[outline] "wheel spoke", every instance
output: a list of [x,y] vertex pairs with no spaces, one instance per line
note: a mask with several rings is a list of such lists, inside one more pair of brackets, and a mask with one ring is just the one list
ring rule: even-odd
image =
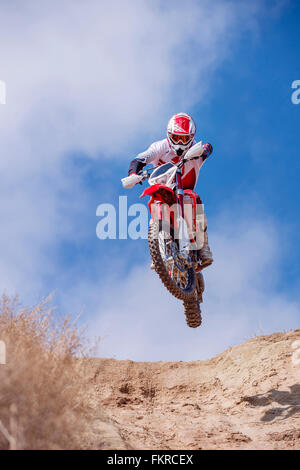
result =
[[175,281],[178,286],[185,289],[188,283],[188,276],[187,271],[180,271],[178,267],[177,267],[171,254],[171,240],[169,234],[161,231],[158,236],[159,247],[163,261],[169,273],[171,278]]
[[[193,270],[190,270],[185,258],[183,258],[179,252],[179,247],[173,239],[169,231],[163,231],[159,229],[159,224],[157,223],[148,230],[150,234],[149,241],[150,252],[156,267],[156,270],[165,285],[175,297],[181,298],[185,295],[189,295],[194,286]],[[160,254],[159,258],[156,258],[157,251]],[[162,267],[163,268],[159,268],[159,262]]]

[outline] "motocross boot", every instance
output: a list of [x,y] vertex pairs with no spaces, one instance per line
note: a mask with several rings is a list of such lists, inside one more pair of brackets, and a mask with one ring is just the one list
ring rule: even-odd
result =
[[203,268],[207,267],[213,263],[213,256],[208,243],[208,236],[207,231],[205,228],[204,235],[203,244],[202,248],[198,251],[198,255],[200,267]]

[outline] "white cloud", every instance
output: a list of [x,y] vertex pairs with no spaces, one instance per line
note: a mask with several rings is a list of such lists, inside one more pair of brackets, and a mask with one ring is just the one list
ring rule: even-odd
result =
[[[190,107],[194,101],[200,101],[210,81],[211,74],[226,58],[239,35],[249,29],[254,30],[263,3],[257,2],[242,6],[231,1],[201,2],[191,1],[183,13],[182,2],[173,2],[166,7],[164,2],[114,0],[110,2],[55,1],[39,3],[33,0],[28,2],[19,2],[18,9],[10,3],[1,4],[0,57],[0,70],[7,85],[7,106],[0,116],[0,138],[6,137],[11,147],[8,162],[17,157],[22,171],[35,171],[38,162],[50,159],[56,161],[67,150],[82,148],[87,152],[104,154],[120,151],[120,147],[136,141],[136,133],[159,132],[172,108]],[[24,162],[24,153],[33,157]],[[1,158],[2,166],[8,158]]]
[[[0,6],[0,79],[5,81],[7,86],[6,105],[0,107],[0,218],[1,222],[0,245],[0,284],[9,292],[18,291],[21,296],[48,290],[44,280],[50,273],[56,273],[55,248],[62,239],[78,237],[78,221],[87,209],[94,212],[95,208],[87,208],[84,186],[77,173],[65,174],[65,166],[72,150],[82,150],[94,157],[128,153],[141,137],[155,133],[160,136],[168,116],[179,108],[189,109],[213,83],[213,74],[234,48],[235,41],[245,32],[256,32],[263,14],[262,2],[257,1],[245,4],[220,1],[192,1],[182,9],[182,2],[139,1],[114,0],[110,2],[69,0],[35,1],[2,2]],[[63,273],[57,271],[57,279],[62,279]],[[74,297],[81,308],[79,295]],[[165,305],[169,309],[169,300],[166,296]]]

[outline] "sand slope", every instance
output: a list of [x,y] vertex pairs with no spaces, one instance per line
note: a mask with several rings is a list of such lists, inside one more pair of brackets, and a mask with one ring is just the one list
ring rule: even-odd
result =
[[[232,347],[208,361],[139,363],[131,361],[119,361],[112,359],[86,359],[85,369],[90,381],[95,411],[98,405],[107,416],[107,424],[99,421],[99,431],[102,435],[100,447],[122,449],[290,449],[300,449],[300,367],[292,357],[296,350],[292,348],[293,343],[300,338],[300,329],[286,333],[277,333],[252,339],[241,345]],[[97,420],[95,420],[93,438],[97,433]],[[95,443],[87,442],[87,447],[95,447]]]

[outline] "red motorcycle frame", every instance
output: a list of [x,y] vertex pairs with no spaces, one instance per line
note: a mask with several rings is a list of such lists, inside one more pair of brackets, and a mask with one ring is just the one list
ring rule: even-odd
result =
[[[193,234],[195,234],[197,229],[197,213],[200,206],[202,209],[202,202],[200,196],[191,189],[183,189],[182,178],[182,170],[183,162],[177,165],[176,176],[176,180],[175,189],[171,189],[170,187],[163,184],[155,184],[145,189],[139,197],[150,196],[150,200],[148,204],[149,211],[153,220],[169,222],[174,229],[174,231],[178,234],[180,229],[178,221],[178,216],[181,216],[187,224],[189,230],[191,246],[195,247],[197,243]],[[187,199],[192,206],[191,209],[185,218],[185,206],[187,206],[186,198]],[[177,210],[166,211],[166,207],[171,207],[175,205]],[[148,172],[147,177],[150,176]]]

